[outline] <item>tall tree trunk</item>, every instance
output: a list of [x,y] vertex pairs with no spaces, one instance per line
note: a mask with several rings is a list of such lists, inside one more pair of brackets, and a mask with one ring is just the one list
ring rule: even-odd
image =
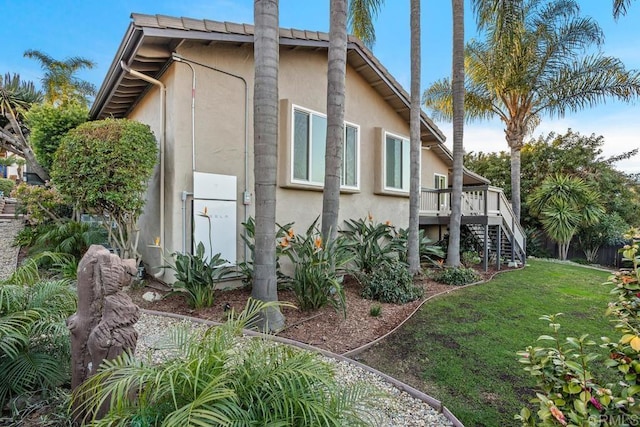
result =
[[510,159],[511,163],[511,202],[516,222],[519,224],[521,216],[521,144],[515,144],[511,146],[511,155]]
[[461,210],[463,175],[463,154],[464,104],[465,91],[464,86],[464,0],[452,0],[453,22],[453,49],[452,72],[453,120],[453,169],[451,211],[449,230],[449,240],[447,258],[447,265],[453,267],[460,266],[460,244]]
[[39,164],[26,136],[22,130],[22,128],[15,114],[10,112],[11,113],[5,115],[13,131],[13,135],[3,134],[3,139],[11,138],[10,143],[11,147],[8,150],[24,158],[30,172],[34,173],[39,176],[42,181],[46,181],[50,179],[50,176],[47,170]]
[[409,269],[412,274],[417,274],[420,270],[419,235],[420,176],[420,161],[421,147],[420,128],[421,97],[420,88],[421,54],[420,38],[421,34],[420,23],[420,0],[411,0],[410,24],[411,30],[411,99],[410,122],[410,190],[409,223],[407,246],[407,253],[409,265]]
[[321,231],[325,241],[334,239],[337,233],[340,198],[344,134],[345,88],[347,41],[347,0],[330,0],[330,25],[328,57],[327,113],[327,131],[325,161],[325,169]]
[[[255,0],[254,7],[255,32],[254,55],[255,76],[254,87],[254,137],[255,189],[255,246],[252,297],[266,302],[277,301],[276,256],[275,250],[276,246],[276,177],[278,117],[278,82],[279,48],[278,0]],[[284,318],[279,309],[274,307],[266,310],[262,315],[261,326],[263,330],[278,331],[284,327]]]

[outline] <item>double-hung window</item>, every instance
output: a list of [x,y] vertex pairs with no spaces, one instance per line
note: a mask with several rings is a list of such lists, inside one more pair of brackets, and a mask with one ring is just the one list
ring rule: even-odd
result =
[[384,188],[390,190],[403,191],[409,191],[410,170],[409,149],[409,140],[386,132],[384,144]]
[[[292,178],[293,182],[322,186],[324,182],[327,121],[326,116],[294,106],[293,111]],[[343,149],[343,157],[341,187],[357,189],[359,185],[359,126],[345,122],[345,131]]]

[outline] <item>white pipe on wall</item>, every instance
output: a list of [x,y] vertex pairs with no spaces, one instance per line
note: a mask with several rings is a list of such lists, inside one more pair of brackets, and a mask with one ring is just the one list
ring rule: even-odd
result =
[[[190,66],[193,74],[192,83],[192,136],[192,168],[195,173],[195,80],[196,80],[194,68],[190,65],[191,63],[229,76],[241,80],[244,85],[245,98],[244,103],[245,110],[244,125],[244,190],[243,194],[244,216],[245,224],[248,219],[248,204],[250,204],[250,194],[248,186],[249,156],[249,112],[248,108],[249,102],[248,84],[245,78],[241,76],[189,59],[183,57],[175,52],[172,52],[172,60],[184,63]],[[248,249],[246,243],[244,246],[244,260],[248,261]],[[246,228],[244,232],[246,239]]]
[[[160,93],[160,107],[161,131],[159,144],[160,154],[160,206],[159,211],[160,221],[159,244],[161,254],[161,258],[164,253],[165,237],[165,157],[166,123],[166,86],[160,81],[138,71],[131,69],[123,60],[120,63],[122,69],[133,76],[141,79],[159,87]],[[153,275],[156,278],[163,278],[166,268],[160,268],[158,272]],[[160,262],[162,265],[162,258]]]

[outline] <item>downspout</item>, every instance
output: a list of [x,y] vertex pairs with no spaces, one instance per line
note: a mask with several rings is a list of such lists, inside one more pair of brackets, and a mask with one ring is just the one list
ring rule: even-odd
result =
[[[243,190],[244,222],[246,223],[248,219],[248,206],[251,200],[248,184],[249,158],[249,113],[248,109],[249,101],[248,84],[244,77],[189,59],[183,57],[175,52],[172,52],[172,60],[184,63],[190,66],[193,74],[192,103],[192,126],[195,126],[195,72],[193,68],[190,64],[194,64],[226,75],[241,80],[244,85],[245,99],[245,103],[244,108],[245,112],[244,125],[244,192]],[[192,142],[193,145],[192,150],[192,168],[195,173],[195,139]],[[244,247],[244,260],[248,261],[248,248],[245,242]],[[246,243],[247,234],[246,227],[243,231]],[[193,130],[191,135],[195,138],[195,130]]]
[[[165,237],[165,158],[166,122],[166,86],[160,81],[138,71],[131,69],[123,60],[120,63],[122,69],[133,76],[155,85],[160,89],[160,122],[161,131],[159,144],[160,152],[160,199],[159,203],[160,229],[158,246],[161,254],[161,259],[164,253]],[[157,272],[152,276],[158,279],[163,277],[166,269],[162,268]]]

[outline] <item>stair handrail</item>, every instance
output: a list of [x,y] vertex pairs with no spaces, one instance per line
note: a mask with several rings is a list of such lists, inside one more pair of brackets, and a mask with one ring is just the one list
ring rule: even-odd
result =
[[523,255],[527,252],[525,250],[526,246],[526,237],[523,229],[519,222],[515,220],[515,214],[514,214],[510,203],[501,188],[495,187],[491,187],[491,190],[496,191],[499,195],[499,207],[500,215],[502,216],[504,225],[509,231],[513,237],[514,241]]

